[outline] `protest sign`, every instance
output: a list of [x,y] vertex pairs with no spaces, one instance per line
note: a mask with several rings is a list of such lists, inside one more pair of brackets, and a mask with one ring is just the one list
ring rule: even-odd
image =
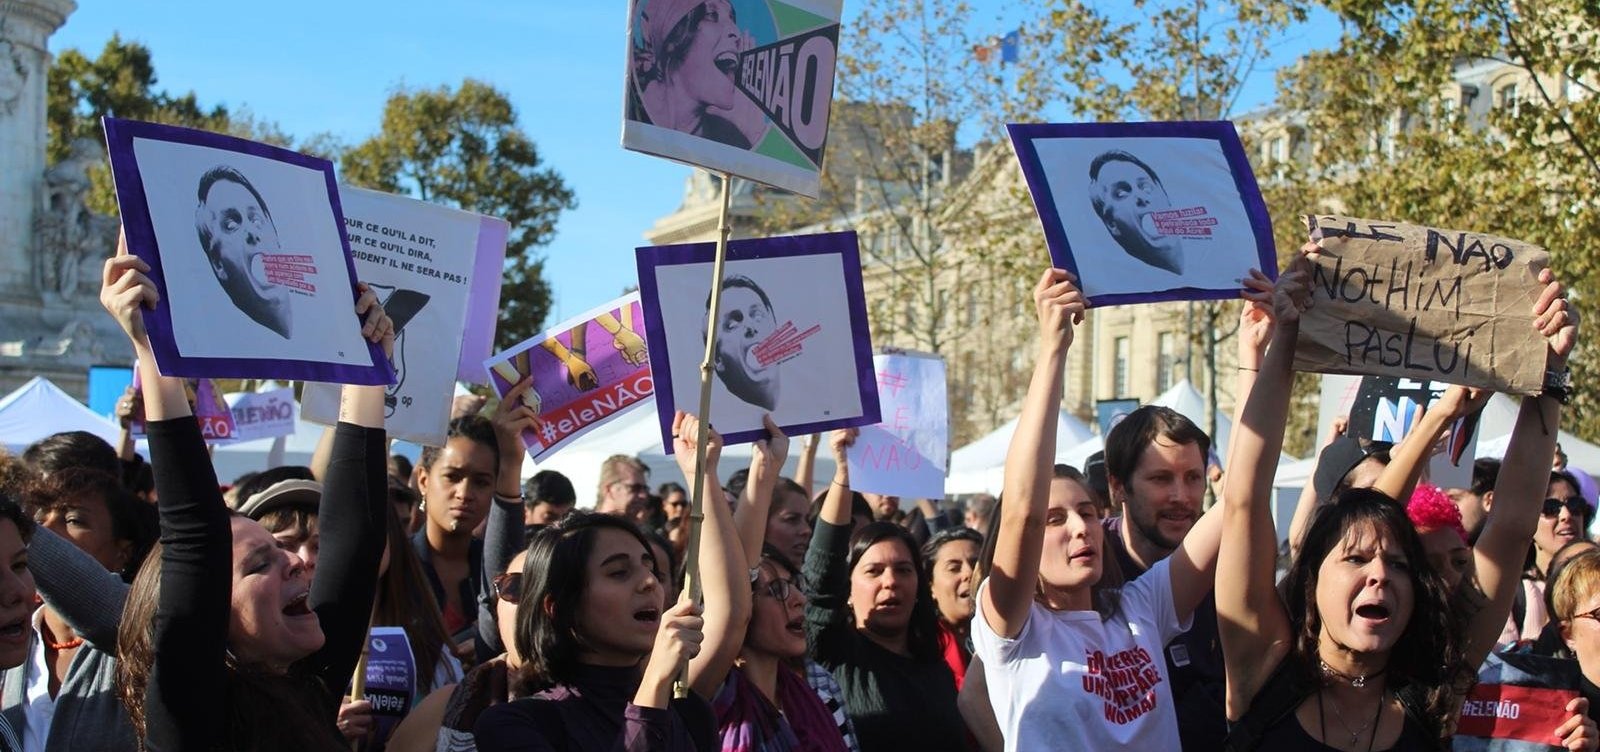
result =
[[538,423],[522,433],[530,456],[538,462],[578,437],[647,401],[654,392],[650,354],[640,330],[643,320],[638,293],[633,293],[566,321],[483,362],[491,385],[502,399],[515,384],[532,375],[531,385],[521,394],[521,401],[540,417]]
[[848,454],[851,485],[854,490],[913,498],[943,499],[949,448],[949,428],[945,361],[936,355],[921,353],[878,354],[874,359],[879,400],[884,421],[863,428]]
[[380,347],[361,337],[361,319],[355,314],[356,282],[331,163],[267,144],[186,128],[106,118],[105,131],[128,249],[151,266],[149,276],[161,294],[159,304],[143,316],[159,369],[168,376],[270,378],[364,384],[390,384],[394,374]]
[[1301,318],[1294,367],[1302,371],[1406,377],[1480,387],[1511,394],[1534,395],[1542,389],[1547,345],[1532,327],[1532,307],[1541,289],[1537,274],[1549,264],[1548,252],[1536,246],[1490,235],[1339,216],[1308,216],[1311,233],[1324,250],[1312,260],[1311,294],[1313,305]]
[[[855,232],[731,241],[727,246],[713,384],[710,421],[730,444],[764,438],[763,415],[769,413],[789,436],[878,423],[881,417]],[[671,422],[676,409],[698,411],[701,361],[704,356],[715,243],[637,248],[640,290],[664,446],[671,453]]]
[[373,626],[369,632],[364,692],[366,700],[371,703],[378,738],[385,739],[411,709],[418,681],[418,669],[404,628]]
[[1553,731],[1569,721],[1571,715],[1566,709],[1571,700],[1580,696],[1581,678],[1580,667],[1576,661],[1526,653],[1496,651],[1486,659],[1461,706],[1458,724],[1452,744],[1452,750],[1476,752],[1528,752],[1563,749]]
[[226,396],[234,423],[236,441],[246,441],[292,435],[296,428],[296,404],[291,386],[263,392],[249,392],[233,393]]
[[[393,362],[396,378],[385,392],[385,428],[391,437],[424,445],[441,446],[445,440],[459,358],[465,351],[464,332],[484,333],[492,339],[498,313],[497,306],[485,310],[472,299],[478,290],[478,262],[488,257],[494,298],[497,302],[507,225],[504,221],[404,197],[344,186],[339,189],[345,215],[345,226],[360,277],[374,289],[396,329]],[[309,382],[302,393],[304,419],[328,425],[338,422],[339,386]],[[478,356],[472,381],[481,381],[486,348]]]
[[[1398,445],[1417,424],[1424,412],[1432,407],[1450,385],[1443,382],[1368,376],[1324,375],[1322,380],[1318,435],[1322,437],[1328,434],[1334,419],[1342,416],[1348,419],[1347,436]],[[1446,450],[1429,458],[1429,481],[1444,488],[1469,488],[1478,438],[1476,429],[1478,413],[1456,421],[1447,435]]]
[[1108,436],[1110,431],[1124,418],[1139,408],[1141,403],[1136,399],[1113,399],[1096,401],[1096,412],[1097,424],[1101,437]]
[[203,438],[209,443],[230,443],[237,440],[232,412],[212,380],[203,378],[197,381],[194,388],[194,416],[200,424]]
[[1053,265],[1074,273],[1091,305],[1113,305],[1139,302],[1236,298],[1251,267],[1275,277],[1277,266],[1269,216],[1235,128],[1229,122],[1169,122],[1161,123],[1014,124],[1007,128],[1041,221]]
[[623,147],[702,167],[717,173],[728,173],[814,198],[818,194],[832,100],[842,0],[630,0]]

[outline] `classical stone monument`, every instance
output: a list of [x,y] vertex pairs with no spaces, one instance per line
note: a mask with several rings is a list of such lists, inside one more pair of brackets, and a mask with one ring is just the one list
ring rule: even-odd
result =
[[46,42],[76,8],[75,0],[0,0],[0,395],[41,374],[80,398],[86,396],[87,369],[94,364],[130,364],[131,351],[116,326],[97,304],[101,261],[115,250],[117,223],[113,218],[92,213],[85,204],[90,169],[104,160],[101,145],[87,140],[74,144],[68,159],[46,167],[46,79],[51,57]]

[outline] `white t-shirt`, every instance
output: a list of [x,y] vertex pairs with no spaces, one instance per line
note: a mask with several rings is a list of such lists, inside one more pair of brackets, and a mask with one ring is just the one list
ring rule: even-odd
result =
[[[1162,647],[1189,628],[1188,620],[1180,624],[1174,610],[1168,562],[1164,560],[1122,588],[1120,608],[1114,617],[1104,621],[1096,611],[1050,611],[1034,601],[1021,632],[1013,640],[1000,637],[978,608],[972,632],[975,652],[984,662],[990,699],[1008,751],[1048,749],[1091,750],[1125,749],[1176,750],[1182,747]],[[980,584],[979,603],[987,583]]]

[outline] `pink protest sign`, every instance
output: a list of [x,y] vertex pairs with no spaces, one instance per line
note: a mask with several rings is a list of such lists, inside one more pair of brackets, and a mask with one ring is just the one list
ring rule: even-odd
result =
[[523,434],[530,456],[538,461],[580,436],[639,405],[655,393],[648,349],[642,332],[643,320],[638,293],[633,293],[567,321],[483,362],[493,387],[502,398],[518,383],[532,374],[532,383],[520,398],[541,417],[538,424]]
[[897,353],[874,356],[879,398],[882,409],[882,423],[863,427],[848,457],[852,488],[862,491],[913,498],[942,498],[948,458],[949,432],[945,362],[937,356],[919,353]]
[[198,380],[195,390],[195,416],[200,424],[203,436],[209,443],[224,443],[236,440],[236,428],[232,411],[225,401],[221,392],[217,390],[211,379],[202,378]]

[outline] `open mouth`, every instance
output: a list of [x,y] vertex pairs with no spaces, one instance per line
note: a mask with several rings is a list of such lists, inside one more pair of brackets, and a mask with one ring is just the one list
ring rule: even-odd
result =
[[1140,216],[1139,223],[1141,230],[1148,238],[1155,239],[1165,238],[1165,234],[1160,231],[1154,218],[1152,213],[1145,213]]
[[738,59],[736,54],[732,52],[725,52],[718,55],[714,58],[714,65],[722,72],[731,78],[734,76],[738,66]]
[[308,593],[302,593],[290,601],[282,610],[283,614],[289,616],[307,616],[311,614],[308,604]]
[[788,622],[785,627],[787,632],[803,637],[805,633],[803,617],[796,617]]
[[249,275],[256,286],[264,289],[275,287],[274,283],[269,280],[263,253],[252,253],[248,258]]
[[644,623],[654,623],[660,620],[660,612],[658,609],[642,609],[633,613],[634,620]]
[[1380,622],[1387,621],[1390,615],[1390,609],[1385,605],[1378,603],[1370,603],[1357,606],[1355,610],[1356,616],[1367,620]]
[[874,611],[883,611],[898,610],[901,606],[901,601],[897,598],[891,598],[875,604]]
[[1085,548],[1073,553],[1069,554],[1069,560],[1083,562],[1089,562],[1094,559],[1095,553],[1093,549],[1089,548]]
[[29,619],[25,616],[15,621],[7,623],[0,627],[0,640],[13,642],[27,639],[29,628]]

